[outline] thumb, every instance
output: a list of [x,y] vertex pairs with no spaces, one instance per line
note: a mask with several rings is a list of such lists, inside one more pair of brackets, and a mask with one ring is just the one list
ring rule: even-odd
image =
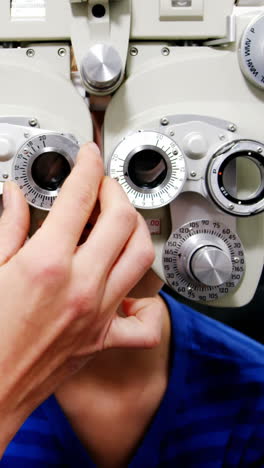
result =
[[164,308],[166,307],[163,301],[158,297],[139,299],[125,298],[123,301],[122,306],[125,317],[123,317],[116,315],[112,321],[105,339],[104,344],[104,348],[152,348],[156,346],[160,343],[163,321]]
[[2,265],[8,261],[21,247],[25,241],[28,233],[30,220],[29,208],[23,195],[19,188],[15,182],[8,181],[4,183],[3,200],[4,211],[0,219],[0,265]]

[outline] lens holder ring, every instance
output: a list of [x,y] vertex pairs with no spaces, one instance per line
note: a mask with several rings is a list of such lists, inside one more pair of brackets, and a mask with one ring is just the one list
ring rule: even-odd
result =
[[[259,214],[264,210],[264,145],[258,142],[251,140],[238,140],[220,149],[212,159],[207,171],[207,187],[210,195],[215,203],[224,211],[231,215],[244,217]],[[253,161],[259,170],[261,177],[261,182],[259,187],[254,195],[245,199],[233,196],[224,185],[224,172],[229,164],[240,157],[245,157]]]
[[[136,208],[145,209],[152,209],[162,207],[170,203],[181,191],[186,179],[186,166],[183,154],[176,142],[164,134],[154,131],[143,130],[133,133],[124,138],[116,147],[108,163],[108,174],[119,182],[128,196],[131,202]],[[152,151],[157,153],[164,160],[167,169],[167,173],[163,181],[155,187],[151,188],[140,187],[135,184],[129,175],[129,165],[134,156],[144,151]]]
[[[128,155],[125,161],[124,166],[124,171],[125,177],[129,185],[135,190],[143,194],[148,193],[148,192],[154,195],[165,187],[169,182],[171,178],[172,172],[172,165],[170,159],[166,153],[161,149],[149,144],[146,144],[139,147],[134,148]],[[134,156],[139,153],[145,151],[154,151],[162,157],[166,164],[167,172],[166,176],[162,182],[154,188],[141,188],[135,184],[129,175],[129,165]]]
[[40,134],[29,139],[21,146],[14,159],[12,170],[12,178],[20,187],[29,205],[44,210],[50,210],[59,192],[59,189],[53,190],[46,190],[37,185],[32,175],[32,166],[39,156],[54,152],[64,157],[72,170],[75,163],[75,160],[79,147],[77,143],[68,137],[62,134],[52,133],[47,133],[45,134]]

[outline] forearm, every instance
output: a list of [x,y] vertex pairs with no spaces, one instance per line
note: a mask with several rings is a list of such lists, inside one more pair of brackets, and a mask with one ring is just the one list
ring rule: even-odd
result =
[[[63,358],[58,361],[58,359],[52,360],[46,358],[44,345],[41,346],[42,341],[39,336],[34,336],[33,328],[31,331],[31,341],[22,338],[27,336],[23,327],[19,330],[15,337],[14,326],[9,331],[7,326],[5,335],[9,335],[9,341],[2,340],[4,346],[0,345],[0,424],[0,460],[7,446],[21,426],[33,411],[47,398],[55,391],[57,387],[63,380],[67,371],[67,364],[63,362]],[[35,342],[35,346],[32,346],[31,342]]]

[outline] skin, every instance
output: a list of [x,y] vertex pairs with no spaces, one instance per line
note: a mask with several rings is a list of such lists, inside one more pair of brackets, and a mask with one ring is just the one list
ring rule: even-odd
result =
[[[158,298],[162,312],[162,331],[159,343],[151,349],[114,349],[98,354],[93,361],[64,383],[56,392],[56,397],[79,439],[87,450],[97,466],[101,468],[126,468],[128,464],[147,430],[167,388],[169,369],[170,343],[170,322],[167,309],[161,299]],[[141,299],[143,305],[153,299]],[[142,281],[146,284],[146,278]]]
[[[151,349],[120,349],[108,350],[97,355],[91,363],[83,367],[80,371],[63,383],[56,392],[56,397],[79,439],[87,450],[96,465],[101,468],[122,468],[127,466],[150,423],[163,397],[167,387],[169,370],[170,342],[170,335],[171,329],[168,311],[161,298],[156,295],[164,283],[150,269],[128,295],[143,299],[140,304],[151,304],[152,309],[154,305],[151,298],[155,297],[159,301],[161,310],[162,330],[159,343]],[[102,147],[101,128],[104,116],[104,111],[94,110],[92,114],[94,123],[94,131],[95,141]],[[98,97],[94,105],[98,110]],[[84,423],[89,420],[89,424]]]
[[[0,437],[0,455],[28,415],[45,399],[58,388],[63,388],[73,375],[85,375],[99,355],[110,350],[140,348],[159,348],[164,327],[163,313],[165,304],[158,298],[137,299],[123,299],[151,267],[154,256],[151,240],[144,221],[131,205],[123,191],[116,182],[104,176],[102,161],[97,147],[92,143],[81,148],[75,167],[65,182],[51,211],[38,231],[25,244],[30,218],[28,207],[18,187],[9,181],[5,188],[4,199],[5,208],[0,223],[1,246],[0,251],[0,284],[2,293],[0,320],[0,374],[1,378],[0,399],[1,432]],[[100,213],[96,218],[94,226],[85,242],[78,245],[82,233],[94,210],[97,201]]]

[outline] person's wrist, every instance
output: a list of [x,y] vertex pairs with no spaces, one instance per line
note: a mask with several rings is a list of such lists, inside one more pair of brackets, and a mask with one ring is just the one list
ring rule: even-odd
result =
[[11,409],[9,405],[3,399],[0,403],[0,430],[1,428],[0,435],[0,461],[8,445],[15,435],[27,417],[30,412],[21,409],[15,408]]
[[[7,378],[7,383],[2,382],[0,389],[0,460],[8,445],[27,418],[39,403],[38,396],[36,397],[35,392],[31,392],[18,378],[15,372],[13,372],[13,378],[9,380]],[[5,375],[0,366],[0,375],[3,376]]]

